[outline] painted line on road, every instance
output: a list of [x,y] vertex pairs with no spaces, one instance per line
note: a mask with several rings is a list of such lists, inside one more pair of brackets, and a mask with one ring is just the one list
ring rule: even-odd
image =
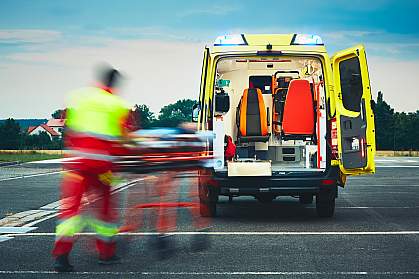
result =
[[403,162],[403,161],[395,159],[374,159],[374,162]]
[[[419,231],[335,231],[313,232],[304,232],[292,231],[274,232],[270,231],[248,232],[245,231],[241,232],[228,231],[220,232],[211,232],[191,231],[187,231],[183,232],[177,231],[179,232],[171,232],[166,234],[171,235],[204,235],[227,236],[258,236],[262,235],[269,236],[306,235],[333,235],[331,236],[340,235],[419,235]],[[33,233],[12,234],[8,234],[5,236],[14,237],[21,237],[26,236],[30,237],[55,236],[55,233],[44,232],[35,232]],[[144,236],[161,235],[157,232],[126,232],[124,233],[120,233],[117,235],[126,236]],[[83,232],[75,234],[78,236],[96,236],[97,234],[93,232]]]
[[[15,236],[21,234],[14,234],[13,231],[6,231],[12,228],[19,231],[19,229],[26,230],[32,230],[37,228],[32,226],[37,224],[48,220],[55,217],[59,214],[58,212],[58,208],[61,202],[60,200],[43,206],[37,210],[30,210],[22,212],[17,213],[13,215],[0,219],[0,233],[3,233],[0,239],[0,242],[6,241],[11,239]],[[127,189],[138,182],[144,180],[144,178],[138,178],[125,183],[121,183],[113,188],[111,193],[112,195],[121,191]],[[94,199],[89,202],[94,202],[98,199]],[[2,228],[6,228],[4,232],[2,230]]]
[[60,214],[57,212],[53,213],[52,214],[45,217],[41,219],[33,221],[29,223],[23,225],[23,227],[32,227],[37,224],[48,220],[55,217]]
[[[361,206],[347,207],[343,206],[341,207],[336,207],[336,209],[418,209],[419,207],[419,206],[415,206],[409,207],[410,206],[400,207],[375,207]],[[313,207],[305,207],[308,208],[313,209],[317,207],[311,206]]]
[[2,242],[12,239],[13,237],[4,236],[0,236],[0,242]]
[[[76,271],[67,274],[70,275],[149,275],[153,276],[162,275],[173,275],[171,276],[180,275],[222,275],[239,276],[252,275],[250,276],[259,275],[284,275],[288,276],[305,275],[380,275],[419,275],[419,271],[344,271],[324,271],[326,272],[318,271],[207,271],[191,271],[193,272],[186,271],[176,272],[164,271],[158,272],[148,271],[98,271],[94,272],[90,271]],[[58,274],[54,271],[33,270],[0,270],[0,274]]]
[[5,227],[16,227],[21,226],[26,223],[35,220],[37,220],[53,213],[52,211],[38,210],[27,210],[29,211],[25,211],[14,214],[6,217],[2,219],[0,219],[0,228]]
[[57,174],[59,174],[67,171],[53,171],[55,172],[50,172],[38,174],[27,175],[23,175],[15,177],[7,178],[0,179],[0,182],[14,180],[26,178],[29,178],[43,176]]
[[377,165],[376,168],[419,168],[419,165]]
[[349,183],[348,183],[344,186],[347,187],[359,187],[367,189],[370,187],[396,187],[394,188],[403,187],[419,187],[419,184],[368,184],[364,185]]
[[38,229],[35,227],[0,227],[0,234],[8,234],[12,233],[14,234],[27,233],[36,229]]

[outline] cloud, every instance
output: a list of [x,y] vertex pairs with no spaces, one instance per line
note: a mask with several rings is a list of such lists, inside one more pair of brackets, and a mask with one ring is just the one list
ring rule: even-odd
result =
[[240,10],[240,7],[235,5],[218,4],[214,4],[216,5],[194,8],[187,9],[178,13],[177,14],[178,17],[182,18],[192,16],[207,15],[220,16],[224,16],[236,11]]
[[76,46],[44,51],[24,53],[16,53],[8,57],[8,64],[0,63],[0,81],[2,85],[0,118],[9,117],[48,117],[50,113],[56,109],[64,106],[66,93],[77,88],[91,84],[93,75],[92,70],[98,62],[105,61],[113,65],[126,74],[126,82],[121,91],[122,96],[131,104],[147,104],[154,112],[158,113],[161,107],[183,98],[198,99],[203,47],[203,43],[190,43],[150,40],[111,40],[104,46]]
[[[105,61],[122,70],[127,78],[125,85],[121,91],[123,97],[127,99],[130,104],[147,104],[154,112],[158,113],[161,107],[183,98],[198,99],[202,58],[204,44],[200,42],[184,42],[165,40],[119,40],[106,38],[95,44],[93,38],[89,45],[80,46],[74,45],[43,49],[38,45],[29,52],[21,52],[8,55],[5,59],[0,60],[0,82],[2,86],[0,118],[11,117],[48,117],[54,110],[65,106],[65,95],[72,90],[90,84],[92,80],[92,69],[98,62]],[[416,111],[419,107],[417,97],[419,93],[415,81],[419,75],[419,60],[404,61],[368,54],[372,91],[375,97],[378,90],[383,92],[386,100],[398,111]]]
[[57,40],[62,36],[61,32],[51,30],[33,29],[0,29],[0,44],[7,44],[26,43],[30,44],[45,43]]
[[382,91],[385,100],[397,111],[414,111],[419,110],[419,102],[418,100],[419,90],[416,83],[417,77],[419,77],[419,61],[417,60],[406,61],[380,57],[374,56],[369,56],[368,59],[369,72],[373,96],[376,98],[378,91]]

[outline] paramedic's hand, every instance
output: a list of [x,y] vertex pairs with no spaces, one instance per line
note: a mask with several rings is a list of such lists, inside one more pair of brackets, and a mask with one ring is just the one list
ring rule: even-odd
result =
[[102,183],[111,187],[114,187],[124,182],[125,181],[122,177],[114,175],[111,171],[108,171],[97,176]]

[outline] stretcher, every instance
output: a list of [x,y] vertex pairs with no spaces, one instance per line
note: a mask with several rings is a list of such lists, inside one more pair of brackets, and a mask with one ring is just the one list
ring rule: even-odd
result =
[[157,232],[163,234],[168,232],[176,221],[176,216],[169,214],[167,210],[177,208],[188,208],[197,227],[206,227],[207,224],[201,225],[196,220],[199,216],[198,186],[193,182],[188,192],[188,198],[192,201],[179,201],[179,197],[172,197],[178,183],[177,174],[189,172],[189,181],[198,178],[192,173],[212,166],[213,154],[207,151],[212,139],[209,134],[199,134],[180,128],[160,129],[140,130],[134,134],[130,145],[131,155],[121,156],[115,163],[118,172],[136,176],[154,175],[154,181],[144,193],[138,195],[138,201],[134,195],[130,197],[131,201],[128,207],[123,225],[119,228],[119,232],[131,232],[141,229],[141,220],[145,209],[153,209],[158,213],[153,216]]
[[211,152],[207,151],[211,138],[208,134],[203,134],[195,133],[189,130],[178,128],[161,128],[157,129],[141,130],[132,135],[132,141],[130,147],[131,155],[120,156],[115,163],[118,171],[131,173],[142,174],[160,171],[176,171],[195,170],[209,166],[213,157]]

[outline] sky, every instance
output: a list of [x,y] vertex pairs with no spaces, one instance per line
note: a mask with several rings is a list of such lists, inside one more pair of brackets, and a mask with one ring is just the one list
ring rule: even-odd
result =
[[65,107],[65,97],[71,90],[92,84],[94,66],[104,60],[122,71],[126,78],[121,94],[131,104],[146,104],[157,114],[162,106],[183,98],[194,99],[198,97],[203,48],[220,35],[238,33],[308,33],[321,35],[330,54],[362,42],[366,46],[373,97],[381,90],[385,99],[397,111],[415,111],[419,109],[419,87],[416,83],[419,77],[419,1],[362,0],[342,1],[338,0],[262,1],[231,1],[155,0],[151,1],[123,0],[116,1],[100,0],[0,0],[0,118],[48,118],[54,110]]

